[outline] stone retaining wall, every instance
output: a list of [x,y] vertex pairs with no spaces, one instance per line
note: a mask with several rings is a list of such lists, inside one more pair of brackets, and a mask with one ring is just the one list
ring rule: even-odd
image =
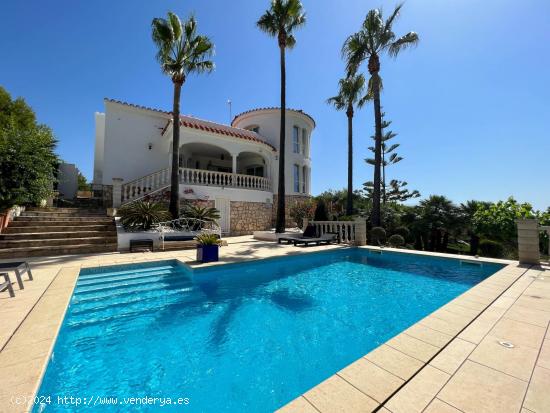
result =
[[247,235],[251,234],[255,231],[267,230],[271,228],[272,211],[273,207],[271,203],[249,202],[231,201],[230,226],[230,234],[234,236],[241,235]]
[[[291,207],[300,202],[304,202],[312,197],[307,196],[297,195],[286,195],[285,212],[285,219],[286,227],[288,228],[298,226],[294,220],[290,215]],[[278,195],[273,195],[272,227],[274,227],[276,222],[277,207],[277,203]]]

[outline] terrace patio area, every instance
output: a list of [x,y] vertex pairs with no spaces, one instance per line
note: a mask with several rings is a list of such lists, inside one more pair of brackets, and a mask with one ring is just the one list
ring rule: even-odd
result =
[[[550,267],[531,267],[508,261],[492,260],[508,264],[501,270],[280,409],[281,412],[462,412],[545,412],[550,404],[550,395],[547,390],[550,385]],[[196,266],[194,250],[125,254],[115,253],[41,258],[29,258],[35,280],[25,282],[25,290],[16,290],[16,298],[9,298],[7,292],[0,293],[0,308],[3,318],[0,328],[0,411],[25,412],[33,407],[20,402],[36,393],[81,268],[174,259]],[[296,254],[306,254],[331,248],[349,248],[341,245],[301,248],[254,240],[249,236],[228,238],[228,246],[221,248],[220,263],[199,265],[215,265]],[[415,254],[460,257],[414,251]]]

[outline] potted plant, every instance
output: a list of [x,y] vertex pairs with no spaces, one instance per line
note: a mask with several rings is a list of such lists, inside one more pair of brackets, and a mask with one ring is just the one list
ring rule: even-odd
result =
[[197,261],[204,263],[211,262],[215,262],[219,260],[219,249],[221,242],[216,234],[205,234],[200,234],[196,237],[197,243]]

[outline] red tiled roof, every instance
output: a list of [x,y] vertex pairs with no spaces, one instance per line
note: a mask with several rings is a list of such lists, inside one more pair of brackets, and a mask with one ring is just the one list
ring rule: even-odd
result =
[[[245,111],[236,115],[233,119],[231,123],[232,126],[235,123],[236,119],[243,115],[254,112],[258,111],[269,110],[280,110],[280,107],[264,107],[262,108],[257,108]],[[286,110],[289,111],[298,113],[304,115],[310,119],[315,127],[316,123],[312,116],[303,111],[304,110],[287,108]]]
[[[180,125],[189,128],[201,130],[220,135],[233,137],[263,144],[270,147],[273,151],[275,148],[270,144],[261,139],[260,135],[252,131],[247,130],[213,122],[203,120],[189,116],[184,115],[180,115]],[[172,115],[172,112],[169,112],[143,106],[133,104],[122,101],[106,98],[105,101],[116,103],[140,109],[147,110],[168,115]],[[168,128],[170,122],[169,121],[160,134],[164,134]]]

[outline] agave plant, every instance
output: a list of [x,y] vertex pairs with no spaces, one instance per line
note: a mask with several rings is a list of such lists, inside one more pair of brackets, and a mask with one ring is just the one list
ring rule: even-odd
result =
[[187,218],[192,218],[201,220],[209,222],[216,222],[220,219],[220,215],[217,209],[212,207],[189,204],[187,204],[180,210],[180,216]]
[[137,201],[122,207],[119,211],[121,218],[121,222],[125,229],[136,230],[148,230],[155,224],[170,219],[170,215],[163,205],[159,203],[146,201]]

